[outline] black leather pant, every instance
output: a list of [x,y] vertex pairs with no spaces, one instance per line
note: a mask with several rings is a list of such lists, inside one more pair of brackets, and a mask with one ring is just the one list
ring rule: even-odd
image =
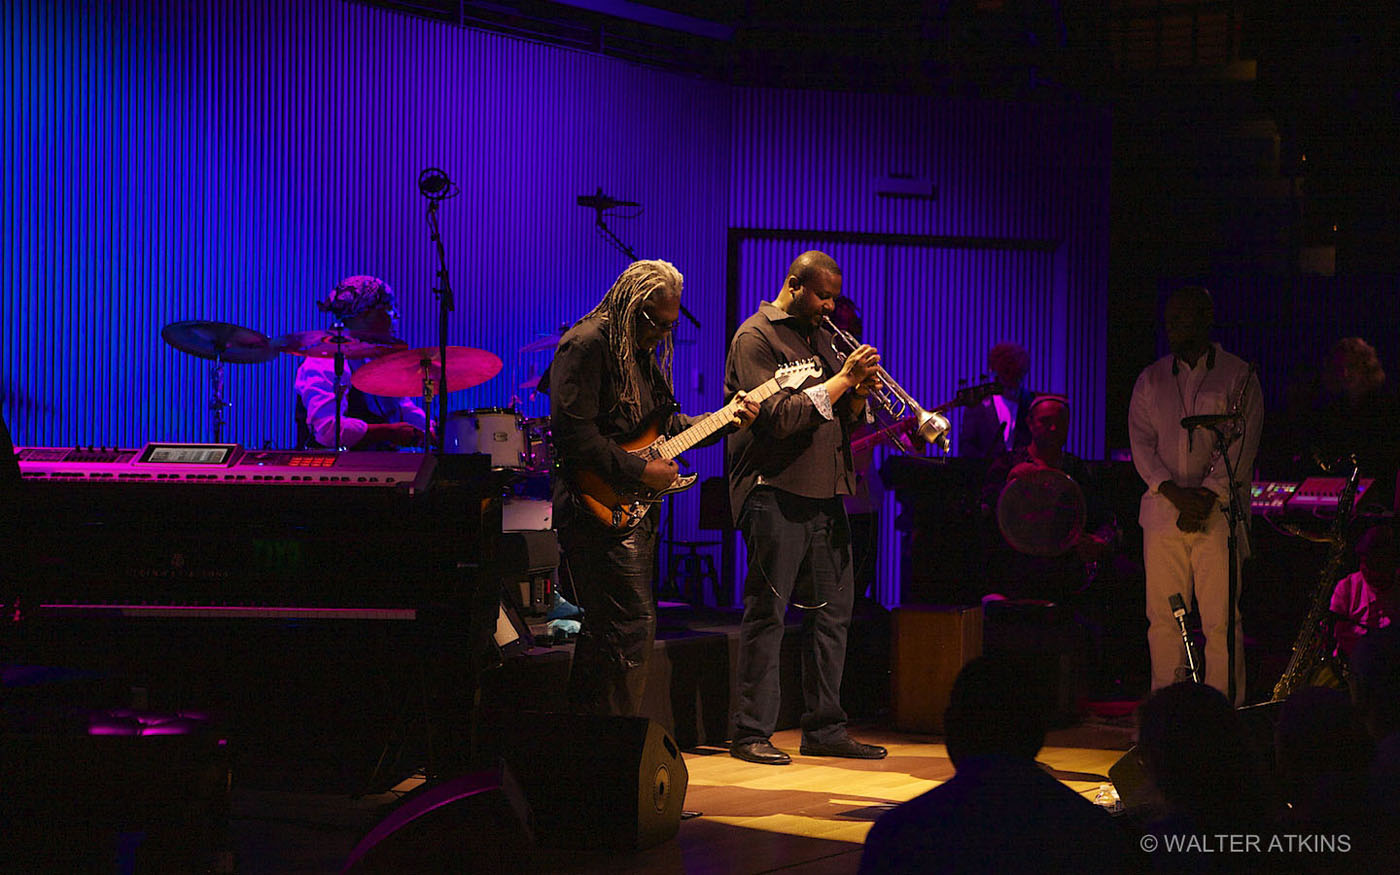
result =
[[805,711],[801,720],[804,740],[826,744],[844,738],[846,717],[840,699],[847,636],[854,600],[849,528],[841,499],[809,499],[761,486],[747,497],[739,523],[748,553],[738,672],[739,690],[734,739],[735,744],[768,739],[775,728],[780,707],[779,658],[784,632],[784,617],[789,603],[816,606],[804,611],[801,646],[802,684]]
[[656,607],[652,588],[656,526],[654,509],[635,530],[623,537],[581,512],[558,532],[576,598],[585,615],[574,653],[568,684],[569,708],[579,713],[637,716],[640,712],[656,628]]

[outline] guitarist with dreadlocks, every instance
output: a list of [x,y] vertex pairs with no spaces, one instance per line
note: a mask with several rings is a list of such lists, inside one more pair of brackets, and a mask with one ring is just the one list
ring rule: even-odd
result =
[[660,495],[694,479],[679,478],[673,452],[658,452],[652,439],[685,429],[687,435],[706,434],[688,446],[713,443],[729,431],[749,425],[757,414],[757,404],[740,393],[724,408],[701,418],[677,414],[671,379],[672,332],[679,319],[683,277],[671,263],[659,260],[635,261],[623,271],[599,304],[563,335],[552,364],[539,385],[548,392],[556,458],[554,516],[576,600],[586,613],[574,654],[568,686],[570,708],[576,712],[634,716],[639,713],[657,624],[652,584],[657,514],[645,512]]

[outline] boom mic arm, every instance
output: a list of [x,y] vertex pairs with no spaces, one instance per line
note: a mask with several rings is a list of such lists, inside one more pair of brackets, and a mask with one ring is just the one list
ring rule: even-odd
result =
[[618,200],[604,194],[600,185],[593,195],[581,195],[577,197],[577,204],[600,212],[619,207],[638,207],[642,205],[638,202]]

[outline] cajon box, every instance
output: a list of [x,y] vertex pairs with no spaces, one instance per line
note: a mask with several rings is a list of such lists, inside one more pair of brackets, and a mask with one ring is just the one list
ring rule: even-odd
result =
[[955,678],[963,666],[982,653],[982,610],[980,606],[948,606],[916,605],[895,608],[892,613],[892,704],[895,728],[902,731],[940,733],[944,731],[943,719]]

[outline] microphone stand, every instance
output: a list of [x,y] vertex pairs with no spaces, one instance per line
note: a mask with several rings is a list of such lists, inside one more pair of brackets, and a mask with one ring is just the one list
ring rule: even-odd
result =
[[1229,495],[1225,512],[1228,524],[1227,547],[1229,565],[1228,580],[1226,643],[1228,655],[1227,660],[1227,696],[1232,707],[1236,707],[1237,684],[1236,679],[1236,616],[1239,580],[1238,529],[1245,517],[1239,497],[1240,485],[1236,479],[1236,473],[1228,452],[1230,443],[1221,424],[1207,426],[1215,436],[1216,447],[1226,467]]
[[1189,633],[1186,619],[1187,613],[1184,601],[1180,593],[1175,593],[1168,599],[1180,631],[1185,649],[1189,671],[1193,682],[1202,684],[1202,676],[1194,645]]
[[[437,395],[439,425],[443,422],[443,405],[448,386],[447,371],[447,342],[449,315],[454,309],[454,302],[438,220],[437,211],[441,198],[431,198],[428,206],[427,217],[439,264],[437,283],[433,290],[439,302],[438,332],[440,363],[440,380]],[[440,454],[444,452],[445,429],[440,429],[436,441],[431,440],[432,420],[431,400],[425,399],[430,408],[424,411],[429,420],[425,424],[425,443],[435,447]]]
[[[599,205],[595,210],[596,225],[610,242],[626,255],[630,261],[637,261],[638,257],[633,249],[616,235],[604,220],[604,209]],[[702,324],[681,304],[680,309],[681,314],[698,330]]]
[[345,449],[342,445],[342,402],[346,389],[343,385],[343,377],[346,363],[343,347],[344,336],[342,332],[346,326],[338,320],[332,327],[334,334],[332,340],[335,344],[334,366],[335,380],[334,390],[335,400],[334,449],[338,453]]
[[225,364],[221,350],[210,373],[211,400],[209,405],[212,412],[215,439],[215,443],[222,443],[225,420],[225,411],[230,405],[223,397],[224,384],[223,371]]
[[[674,556],[674,512],[672,508],[672,502],[668,501],[665,508],[666,520],[665,527],[666,555],[666,567],[657,569],[657,579],[665,581],[670,573],[670,569]],[[607,224],[604,219],[604,206],[594,205],[595,219],[597,226],[607,239],[633,262],[639,260],[633,248],[620,239]],[[697,329],[701,329],[701,323],[681,303],[679,312]],[[661,553],[658,545],[656,560],[658,565]],[[663,583],[663,588],[669,584]]]

